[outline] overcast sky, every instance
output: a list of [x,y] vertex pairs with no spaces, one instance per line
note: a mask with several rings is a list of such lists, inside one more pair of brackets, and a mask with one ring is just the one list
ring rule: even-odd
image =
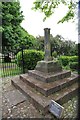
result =
[[24,0],[20,0],[21,10],[23,11],[24,19],[22,23],[21,24],[22,27],[26,29],[24,30],[27,30],[29,34],[30,34],[36,37],[36,36],[40,35],[43,36],[44,34],[44,30],[42,29],[46,28],[50,28],[51,29],[50,33],[54,35],[53,36],[57,35],[58,34],[67,39],[71,39],[70,40],[78,42],[78,34],[77,25],[78,24],[69,22],[67,23],[68,22],[57,24],[57,23],[65,14],[67,12],[67,8],[63,5],[59,5],[61,6],[57,9],[56,10],[54,15],[53,15],[44,22],[43,23],[43,19],[44,15],[38,11],[36,12],[32,10],[31,11],[32,4],[33,6],[33,1],[36,1],[34,0],[28,0],[30,1]]

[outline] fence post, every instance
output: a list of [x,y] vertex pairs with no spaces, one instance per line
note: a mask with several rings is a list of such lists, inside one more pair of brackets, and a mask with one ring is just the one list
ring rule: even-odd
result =
[[25,69],[24,62],[24,50],[22,45],[22,67],[23,73],[25,73]]

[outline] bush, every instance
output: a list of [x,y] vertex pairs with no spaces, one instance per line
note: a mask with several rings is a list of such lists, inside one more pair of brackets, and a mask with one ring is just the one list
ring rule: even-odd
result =
[[65,66],[69,64],[69,56],[60,56],[59,59],[61,62],[63,66]]
[[[24,59],[24,67],[29,70],[30,70],[34,69],[38,61],[42,61],[40,60],[44,59],[44,52],[35,50],[24,50],[23,54],[24,53],[23,55]],[[16,61],[18,65],[18,66],[22,67],[22,52],[21,51],[19,52],[18,53],[16,57]]]
[[53,57],[57,58],[57,52],[55,50],[52,54]]
[[72,62],[78,62],[78,56],[70,56],[69,60],[70,59],[69,61]]
[[72,70],[78,70],[78,62],[70,62],[69,65]]
[[65,66],[69,64],[71,62],[78,62],[78,56],[60,56],[59,59],[62,63],[63,66]]

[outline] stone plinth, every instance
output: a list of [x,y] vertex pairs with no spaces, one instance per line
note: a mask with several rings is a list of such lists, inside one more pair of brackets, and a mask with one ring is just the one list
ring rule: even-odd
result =
[[61,66],[58,62],[50,61],[39,61],[37,64],[35,69],[42,72],[46,73],[50,73],[61,72],[62,71],[62,67]]

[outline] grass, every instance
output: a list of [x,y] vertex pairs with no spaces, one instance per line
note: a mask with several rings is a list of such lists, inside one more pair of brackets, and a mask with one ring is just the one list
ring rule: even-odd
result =
[[0,63],[0,77],[14,76],[15,75],[22,73],[21,67],[20,69],[17,65],[18,64],[12,63]]

